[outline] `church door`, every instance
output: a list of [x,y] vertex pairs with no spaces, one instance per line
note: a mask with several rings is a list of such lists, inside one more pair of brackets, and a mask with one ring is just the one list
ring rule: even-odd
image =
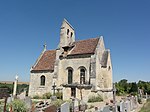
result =
[[76,88],[71,88],[71,95],[72,97],[76,97]]

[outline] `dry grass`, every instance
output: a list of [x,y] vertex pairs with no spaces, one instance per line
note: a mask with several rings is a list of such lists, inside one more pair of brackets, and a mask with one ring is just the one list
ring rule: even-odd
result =
[[139,112],[150,112],[150,99],[148,100],[147,101],[144,105]]

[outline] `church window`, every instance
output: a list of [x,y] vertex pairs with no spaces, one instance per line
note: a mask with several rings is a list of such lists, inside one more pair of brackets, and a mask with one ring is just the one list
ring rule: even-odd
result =
[[71,31],[71,36],[72,38],[73,34]]
[[68,84],[72,84],[73,76],[73,70],[72,69],[68,69]]
[[67,35],[69,35],[69,29],[67,29]]
[[85,69],[80,69],[80,84],[85,84]]
[[45,76],[43,74],[41,77],[41,81],[40,85],[43,86],[45,86]]

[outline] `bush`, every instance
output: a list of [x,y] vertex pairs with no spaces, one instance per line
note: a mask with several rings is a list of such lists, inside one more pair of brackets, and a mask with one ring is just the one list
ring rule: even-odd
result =
[[59,99],[57,100],[52,102],[52,104],[56,106],[58,108],[59,107],[64,103],[66,102],[64,101]]
[[52,95],[50,92],[48,93],[43,94],[42,98],[45,99],[50,99]]
[[62,99],[63,94],[61,93],[63,92],[58,92],[54,95],[56,95],[57,99]]
[[38,99],[42,98],[38,95],[33,96],[33,99]]
[[94,102],[99,102],[103,101],[103,98],[99,95],[95,96],[93,96],[89,97],[88,101],[89,103]]
[[7,109],[8,111],[11,105],[12,105],[13,111],[14,112],[27,112],[27,108],[25,103],[21,100],[17,99],[15,99],[15,100],[11,102],[11,103],[7,105]]

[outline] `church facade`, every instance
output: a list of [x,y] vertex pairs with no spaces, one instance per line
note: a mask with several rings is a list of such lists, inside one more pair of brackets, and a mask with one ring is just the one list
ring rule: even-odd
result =
[[30,77],[29,96],[33,97],[33,96],[37,95],[41,96],[45,93],[51,92],[52,93],[57,90],[62,92],[63,94],[63,99],[67,100],[73,97],[87,101],[90,96],[93,96],[99,94],[105,99],[106,98],[112,98],[112,66],[111,61],[110,50],[106,49],[104,43],[103,37],[92,38],[84,40],[75,41],[75,32],[74,28],[70,25],[68,21],[64,19],[60,30],[60,41],[57,49],[53,50],[47,50],[45,45],[44,49],[34,65],[31,68],[30,73]]

